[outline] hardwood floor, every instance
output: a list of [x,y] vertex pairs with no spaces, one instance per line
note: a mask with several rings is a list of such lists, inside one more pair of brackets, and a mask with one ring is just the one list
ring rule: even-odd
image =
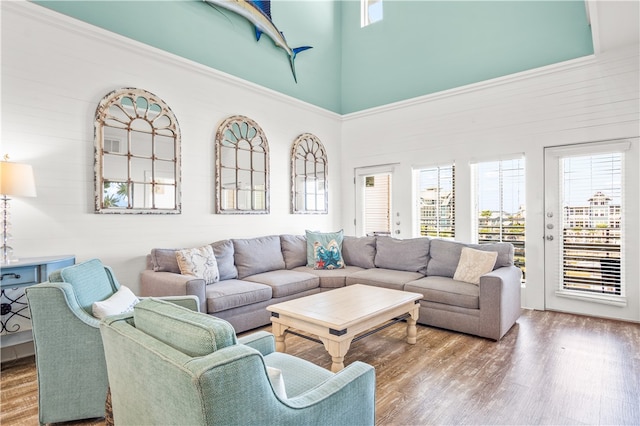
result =
[[[408,345],[405,340],[405,324],[397,324],[354,343],[345,358],[345,365],[358,359],[376,367],[376,424],[381,425],[443,425],[464,424],[491,425],[583,425],[640,425],[640,325],[568,314],[527,310],[502,340],[498,342],[418,325],[417,345]],[[37,425],[37,386],[33,357],[2,364],[0,425]],[[293,335],[287,335],[287,351],[329,369],[332,360],[322,346]],[[101,418],[88,421],[67,423],[71,425],[103,425]]]

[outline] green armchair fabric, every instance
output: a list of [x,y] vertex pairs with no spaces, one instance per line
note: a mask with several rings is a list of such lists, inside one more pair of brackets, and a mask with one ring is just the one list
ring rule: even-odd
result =
[[[115,425],[151,425],[155,424],[196,425],[373,425],[375,421],[375,372],[372,366],[356,361],[336,374],[302,359],[275,351],[275,340],[272,334],[262,331],[236,339],[233,327],[226,321],[191,311],[150,298],[140,302],[131,313],[105,318],[100,325],[105,351]],[[273,368],[280,370],[287,396],[280,396],[267,372]]]
[[[31,315],[33,337],[35,349],[38,386],[39,422],[43,424],[90,418],[104,417],[108,384],[103,346],[99,328],[99,320],[91,315],[92,302],[106,299],[121,287],[111,269],[95,258],[49,274],[49,281],[29,287],[25,290]],[[178,302],[197,311],[199,302],[192,297],[182,297]]]

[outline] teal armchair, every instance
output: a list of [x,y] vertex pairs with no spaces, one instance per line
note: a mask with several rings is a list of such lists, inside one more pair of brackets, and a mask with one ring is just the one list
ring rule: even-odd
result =
[[[149,298],[138,303],[133,312],[103,319],[100,326],[105,350],[114,421],[116,425],[334,425],[373,425],[375,421],[375,372],[373,366],[357,361],[335,374],[300,358],[275,351],[275,340],[273,334],[262,331],[237,339],[233,328],[228,322],[205,314],[193,312],[160,300]],[[269,377],[275,371],[274,378]]]
[[[29,287],[25,290],[31,315],[33,338],[35,347],[38,388],[39,420],[40,424],[52,423],[105,416],[105,404],[108,386],[105,358],[99,327],[100,321],[92,315],[92,302],[106,300],[121,287],[111,269],[96,259],[92,259],[49,274],[49,281]],[[187,295],[176,302],[198,311],[198,299]]]

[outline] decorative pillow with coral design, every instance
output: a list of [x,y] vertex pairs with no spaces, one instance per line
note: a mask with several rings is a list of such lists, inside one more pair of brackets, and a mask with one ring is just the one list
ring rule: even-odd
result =
[[220,277],[216,259],[211,245],[207,245],[199,248],[185,249],[176,251],[176,258],[181,274],[193,276],[204,280],[206,284],[211,284],[219,281]]
[[314,232],[306,230],[307,248],[307,264],[315,269],[337,269],[344,268],[345,266],[341,251],[342,251],[343,230],[332,233],[327,233]]

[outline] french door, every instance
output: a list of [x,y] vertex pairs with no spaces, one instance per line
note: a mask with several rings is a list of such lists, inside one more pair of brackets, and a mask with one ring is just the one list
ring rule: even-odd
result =
[[638,182],[638,140],[622,140],[545,148],[545,309],[612,318],[631,319],[638,317]]

